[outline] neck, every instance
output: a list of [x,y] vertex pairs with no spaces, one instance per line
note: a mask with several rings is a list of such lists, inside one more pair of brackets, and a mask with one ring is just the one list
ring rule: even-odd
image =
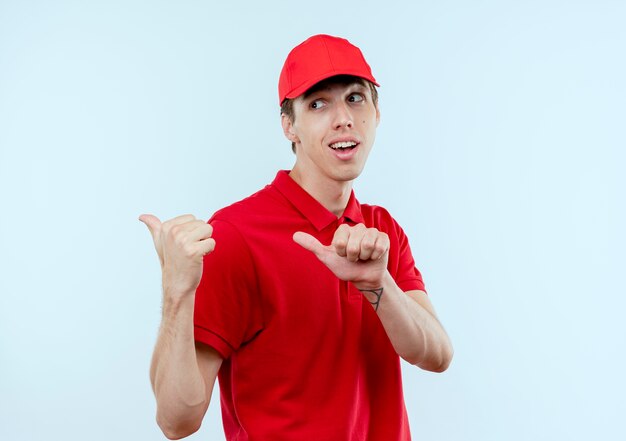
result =
[[346,207],[350,197],[352,189],[352,181],[337,181],[320,179],[300,173],[298,169],[295,167],[289,174],[292,179],[328,210],[338,217],[342,215]]

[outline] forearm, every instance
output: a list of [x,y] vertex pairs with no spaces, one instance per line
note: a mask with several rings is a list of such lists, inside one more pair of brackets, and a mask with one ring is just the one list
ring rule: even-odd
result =
[[397,354],[407,361],[424,369],[439,372],[445,370],[451,361],[452,347],[447,335],[437,319],[427,298],[412,297],[417,291],[405,293],[399,288],[387,270],[387,266],[390,243],[388,235],[373,228],[366,228],[362,223],[351,227],[343,223],[336,231],[330,246],[324,246],[315,237],[303,232],[296,232],[293,237],[296,243],[315,254],[340,280],[350,281],[372,303]]
[[150,376],[157,403],[157,422],[167,437],[177,438],[195,432],[198,428],[209,404],[210,396],[199,369],[196,353],[193,330],[194,295],[174,296],[165,291],[164,298],[162,322],[152,360]]
[[361,290],[366,298],[372,303],[391,342],[398,355],[410,363],[426,370],[438,372],[444,371],[448,366],[452,357],[452,348],[451,343],[444,329],[432,312],[428,310],[400,289],[389,273],[385,272],[379,287],[383,291]]

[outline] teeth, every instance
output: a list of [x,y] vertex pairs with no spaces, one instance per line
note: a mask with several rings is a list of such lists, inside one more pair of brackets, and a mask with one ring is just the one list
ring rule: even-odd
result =
[[337,142],[330,145],[330,147],[334,149],[343,148],[347,148],[351,147],[356,146],[356,142],[349,141],[347,142]]

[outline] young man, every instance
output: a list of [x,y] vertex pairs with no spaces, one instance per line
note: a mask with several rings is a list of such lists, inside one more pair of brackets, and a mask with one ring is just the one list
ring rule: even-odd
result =
[[188,214],[161,224],[153,215],[140,216],[151,231],[163,270],[163,318],[150,372],[157,403],[157,422],[168,438],[182,438],[197,430],[207,409],[216,377],[219,377],[224,428],[228,440],[354,440],[387,441],[410,439],[401,381],[400,358],[425,370],[445,371],[453,356],[450,341],[435,315],[403,231],[385,209],[358,203],[351,186],[362,170],[372,146],[380,116],[377,103],[376,82],[359,49],[344,39],[317,34],[291,50],[278,81],[282,128],[297,156],[292,171],[279,171],[274,181],[259,192],[218,212],[206,223]]

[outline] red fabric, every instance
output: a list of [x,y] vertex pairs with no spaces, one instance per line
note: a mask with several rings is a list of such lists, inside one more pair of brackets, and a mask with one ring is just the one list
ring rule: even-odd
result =
[[254,195],[217,212],[210,221],[214,228],[215,251],[206,256],[203,276],[196,294],[195,317],[195,339],[215,348],[225,359],[219,374],[222,410],[227,440],[342,440],[392,441],[411,439],[402,391],[400,362],[373,308],[358,290],[349,283],[338,280],[314,255],[293,242],[292,236],[295,231],[304,231],[314,235],[324,244],[328,244],[340,223],[363,223],[388,233],[391,243],[388,269],[402,290],[424,290],[422,278],[414,263],[406,236],[387,211],[379,207],[360,205],[352,195],[342,218],[338,219],[298,186],[285,171],[280,171],[273,183]]

